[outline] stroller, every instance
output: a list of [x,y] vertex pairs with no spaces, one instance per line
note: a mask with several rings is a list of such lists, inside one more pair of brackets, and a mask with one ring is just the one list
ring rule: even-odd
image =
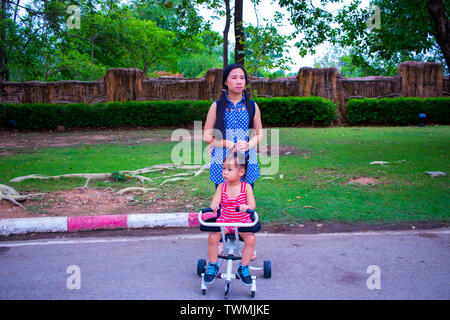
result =
[[[222,232],[222,240],[224,243],[224,250],[222,254],[217,257],[220,259],[220,267],[224,259],[227,261],[226,273],[219,273],[216,278],[225,279],[225,288],[224,296],[226,300],[231,295],[231,279],[239,279],[238,273],[232,273],[233,261],[241,259],[241,252],[239,242],[241,239],[238,234],[238,231],[245,232],[257,232],[261,227],[257,213],[249,208],[246,213],[250,213],[251,223],[217,223],[216,220],[220,215],[220,209],[216,212],[218,213],[217,217],[211,218],[203,222],[202,214],[209,212],[213,212],[212,208],[207,208],[200,211],[198,215],[198,219],[200,223],[200,230],[208,232]],[[204,277],[206,270],[206,259],[198,259],[197,264],[197,274],[202,278],[201,287],[202,294],[206,296],[207,286],[204,281]],[[263,267],[254,267],[249,265],[250,270],[264,270],[264,278],[271,278],[271,261],[267,260],[263,262]],[[255,297],[256,291],[256,276],[252,276],[251,292],[250,293],[251,297]],[[225,237],[225,226],[233,226],[235,230],[235,234],[227,234]],[[239,211],[239,207],[237,207],[235,211]]]

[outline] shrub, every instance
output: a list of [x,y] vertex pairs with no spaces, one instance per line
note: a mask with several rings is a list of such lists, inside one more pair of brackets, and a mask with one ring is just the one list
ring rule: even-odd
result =
[[378,99],[372,98],[354,99],[350,99],[346,106],[346,114],[347,120],[350,125],[410,125],[418,123],[418,116],[421,112],[426,114],[428,123],[439,124],[450,124],[450,98],[446,97],[427,98],[411,97],[400,97],[398,98],[384,98]]
[[[128,101],[123,103],[117,102],[100,103],[91,105],[83,103],[61,104],[0,104],[0,127],[8,127],[8,120],[14,120],[18,129],[27,130],[56,129],[59,124],[67,128],[106,127],[112,128],[124,126],[139,127],[160,127],[190,125],[197,120],[204,122],[212,101]],[[292,126],[304,124],[315,125],[328,125],[335,117],[335,105],[332,101],[317,97],[284,97],[280,98],[255,98],[256,102],[260,108],[263,123],[269,125]]]

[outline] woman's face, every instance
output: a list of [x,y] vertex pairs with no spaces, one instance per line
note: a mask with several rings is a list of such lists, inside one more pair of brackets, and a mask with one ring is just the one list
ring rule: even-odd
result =
[[225,84],[228,88],[228,91],[235,93],[241,93],[244,91],[246,83],[245,79],[245,75],[244,71],[240,68],[235,68],[230,72],[225,83]]

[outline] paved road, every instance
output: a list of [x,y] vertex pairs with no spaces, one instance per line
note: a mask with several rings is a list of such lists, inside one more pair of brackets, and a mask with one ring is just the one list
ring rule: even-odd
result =
[[[0,241],[0,299],[214,299],[223,299],[223,280],[217,280],[210,288],[206,296],[202,296],[200,290],[200,279],[196,274],[197,258],[206,258],[206,233],[181,235],[133,237],[60,238],[41,240],[17,241]],[[370,232],[339,234],[299,235],[277,234],[259,234],[257,240],[258,263],[266,259],[272,260],[272,279],[264,279],[258,271],[256,299],[450,299],[450,229],[436,230],[419,230],[395,232]],[[234,281],[231,299],[249,299],[249,289]],[[80,283],[80,289],[75,288]]]

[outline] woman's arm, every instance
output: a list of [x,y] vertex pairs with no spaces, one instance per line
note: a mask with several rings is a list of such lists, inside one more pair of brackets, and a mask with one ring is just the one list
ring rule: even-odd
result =
[[263,137],[263,130],[260,111],[259,107],[255,102],[255,114],[253,122],[253,128],[255,131],[255,135],[249,142],[249,149],[251,149],[255,147],[259,144]]
[[232,141],[221,139],[217,139],[214,135],[214,128],[216,120],[216,109],[217,107],[216,102],[213,102],[208,112],[204,128],[203,137],[203,141],[206,143],[215,147],[226,148],[230,148],[230,149],[234,148],[234,144]]
[[255,113],[253,123],[253,128],[255,135],[250,139],[248,143],[245,141],[239,140],[236,144],[237,151],[239,151],[243,152],[251,149],[256,147],[259,144],[263,137],[263,131],[260,111],[258,106],[255,102]]

